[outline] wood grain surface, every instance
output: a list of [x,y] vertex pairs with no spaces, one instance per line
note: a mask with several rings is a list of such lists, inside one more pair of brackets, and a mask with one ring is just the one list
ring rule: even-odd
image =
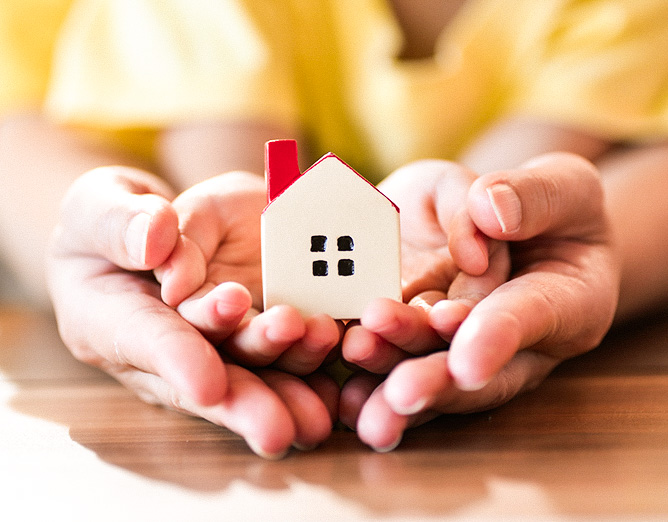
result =
[[267,462],[253,455],[239,436],[207,422],[145,404],[110,378],[75,361],[61,343],[51,315],[6,305],[0,312],[0,520],[308,520],[577,519],[584,518],[663,519],[668,515],[668,313],[613,331],[597,350],[561,365],[538,389],[492,411],[473,415],[445,416],[407,433],[401,446],[390,454],[376,454],[358,441],[353,432],[340,429],[320,448],[304,454],[295,450],[280,462]]

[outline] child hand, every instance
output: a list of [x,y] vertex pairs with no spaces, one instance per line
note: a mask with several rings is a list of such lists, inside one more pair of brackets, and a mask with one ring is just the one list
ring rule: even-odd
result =
[[[403,359],[444,349],[459,325],[477,302],[507,280],[510,262],[505,242],[488,241],[465,217],[466,195],[476,175],[463,167],[450,162],[430,160],[413,163],[401,168],[385,180],[379,188],[401,208],[402,281],[405,304],[385,299],[373,301],[365,310],[359,323],[347,328],[341,352],[347,361],[375,373],[387,373]],[[458,228],[466,239],[459,242],[458,254],[467,260],[468,273],[458,268],[447,247],[453,230]],[[438,313],[433,315],[430,311],[437,302]]]
[[[352,379],[342,392],[341,409],[356,426],[361,439],[377,449],[390,449],[396,445],[407,427],[443,413],[483,410],[501,405],[522,391],[536,387],[560,361],[588,351],[599,343],[611,323],[617,301],[619,270],[614,258],[611,234],[604,207],[602,186],[596,169],[585,160],[569,154],[551,154],[536,158],[518,170],[487,174],[474,182],[468,194],[468,212],[472,224],[488,236],[496,239],[511,241],[512,273],[510,279],[480,301],[471,311],[454,336],[450,349],[403,362],[377,387],[367,375]],[[464,234],[452,236],[450,243],[453,258],[466,270],[467,262],[460,247],[469,244],[470,238]],[[437,323],[438,308],[433,308],[430,319]]]
[[162,286],[162,298],[215,345],[220,345],[225,353],[244,366],[270,366],[304,376],[316,370],[339,342],[342,326],[324,314],[303,319],[296,309],[288,306],[277,306],[262,312],[261,252],[260,247],[260,215],[266,203],[265,183],[257,175],[241,172],[231,172],[204,181],[187,190],[174,200],[173,205],[179,217],[180,233],[173,254],[154,271]]
[[250,371],[234,364],[224,364],[216,349],[203,335],[160,299],[160,286],[148,271],[164,263],[179,240],[177,212],[170,202],[171,191],[156,178],[144,172],[122,167],[106,167],[86,173],[74,183],[63,203],[61,219],[55,230],[47,262],[50,290],[62,338],[76,358],[104,370],[145,400],[207,419],[241,434],[256,453],[269,457],[281,456],[292,444],[309,448],[329,436],[338,401],[338,386],[320,375],[308,376],[308,382],[276,370]]

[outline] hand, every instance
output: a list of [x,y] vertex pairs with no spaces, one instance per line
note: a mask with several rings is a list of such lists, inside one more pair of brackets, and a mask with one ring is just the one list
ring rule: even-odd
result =
[[169,259],[154,271],[162,286],[162,298],[168,305],[175,306],[179,314],[234,360],[246,366],[264,367],[270,365],[294,374],[305,375],[315,371],[338,344],[343,326],[324,314],[303,319],[296,309],[288,306],[277,306],[262,312],[261,252],[260,247],[260,215],[266,203],[266,190],[263,180],[255,175],[243,172],[231,172],[201,182],[177,197],[172,203],[179,217],[180,233],[176,247]]
[[[610,229],[604,208],[602,187],[597,171],[590,163],[576,156],[565,154],[551,154],[536,158],[518,170],[490,173],[475,180],[468,194],[469,226],[463,218],[451,236],[450,247],[453,258],[461,268],[475,273],[480,267],[468,262],[465,253],[471,244],[471,235],[465,232],[471,224],[489,237],[511,242],[512,271],[510,279],[481,300],[470,312],[454,336],[449,351],[443,351],[408,360],[397,366],[381,385],[366,375],[352,379],[342,393],[341,408],[349,423],[355,421],[360,438],[376,449],[389,450],[398,444],[405,428],[443,413],[477,411],[499,406],[521,392],[537,386],[559,362],[587,351],[597,345],[610,326],[617,301],[619,269],[615,261]],[[448,312],[436,306],[430,312],[430,324],[437,325]]]
[[[505,242],[489,242],[466,218],[465,205],[467,193],[476,175],[461,166],[450,162],[430,160],[412,163],[398,170],[381,183],[379,188],[401,208],[402,276],[404,304],[385,299],[375,301],[366,308],[358,325],[354,323],[346,330],[342,350],[345,360],[374,373],[388,373],[399,362],[407,358],[445,349],[449,340],[475,304],[499,285],[507,280],[510,262]],[[468,273],[461,270],[452,257],[448,248],[449,237],[454,227],[461,229],[467,240],[460,241],[458,253],[467,260]],[[431,325],[430,310],[435,303],[441,312],[433,316],[439,322]]]
[[308,382],[276,370],[250,371],[233,364],[224,364],[216,349],[201,333],[160,299],[160,286],[149,271],[165,263],[182,239],[179,233],[177,211],[171,203],[172,193],[161,181],[145,172],[119,167],[105,167],[88,172],[74,183],[63,203],[61,219],[55,230],[47,261],[49,286],[62,338],[75,357],[104,370],[148,402],[156,403],[207,419],[241,434],[256,453],[267,457],[281,456],[291,444],[309,448],[329,436],[338,400],[338,389],[332,381],[317,375],[308,376]]

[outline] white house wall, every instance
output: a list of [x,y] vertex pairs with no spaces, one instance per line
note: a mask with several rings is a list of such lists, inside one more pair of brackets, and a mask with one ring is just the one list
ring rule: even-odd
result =
[[[309,170],[268,206],[262,217],[263,278],[265,286],[265,309],[276,304],[291,304],[306,316],[325,312],[335,318],[345,319],[358,318],[366,304],[373,298],[384,297],[401,300],[399,246],[399,213],[389,200],[335,157],[326,157]],[[350,276],[338,276],[337,271],[338,259],[353,259],[356,273]],[[314,234],[328,237],[326,252],[310,252],[311,238]],[[355,249],[351,252],[338,252],[336,239],[341,236],[352,236]],[[328,261],[329,271],[328,276],[313,276],[314,260]]]

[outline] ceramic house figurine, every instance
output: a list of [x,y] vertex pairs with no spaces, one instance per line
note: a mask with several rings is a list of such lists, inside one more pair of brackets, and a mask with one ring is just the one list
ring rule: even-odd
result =
[[290,304],[306,316],[324,312],[336,319],[357,319],[370,300],[381,296],[401,301],[399,209],[370,183],[332,153],[325,155],[303,174],[299,171],[296,142],[291,139],[267,142],[265,152],[265,172],[267,184],[268,203],[262,215],[262,273],[265,310],[276,304]]

